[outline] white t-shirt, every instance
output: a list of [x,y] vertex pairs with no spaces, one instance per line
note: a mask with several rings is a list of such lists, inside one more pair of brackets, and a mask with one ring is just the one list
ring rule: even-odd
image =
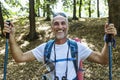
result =
[[[67,42],[65,43],[60,45],[56,44],[55,45],[56,60],[59,59],[63,59],[67,58],[67,52],[68,54],[68,58],[71,58],[71,51],[69,47],[69,54],[68,51],[68,44]],[[78,42],[77,41],[78,49],[78,61],[79,59],[78,63],[80,60],[85,60],[92,52],[93,51],[89,48],[83,45],[82,43]],[[59,80],[61,80],[62,77],[65,76],[66,69],[66,65],[67,61],[62,61],[60,62],[56,62],[56,68],[55,66],[56,70],[56,76],[60,77],[59,78]],[[32,50],[33,54],[38,61],[41,62],[39,61],[44,61],[44,50],[46,43],[44,43],[40,45],[39,46]],[[67,78],[68,80],[72,80],[76,77],[76,73],[74,67],[73,61],[68,61],[68,67]],[[50,59],[54,61],[55,60],[54,53],[54,47],[52,47],[52,49]],[[51,77],[54,78],[54,71],[50,73]],[[54,80],[53,78],[52,80]]]

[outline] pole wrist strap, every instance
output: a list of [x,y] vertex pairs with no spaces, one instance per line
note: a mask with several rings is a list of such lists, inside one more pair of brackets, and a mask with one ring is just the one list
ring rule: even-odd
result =
[[109,35],[105,34],[104,36],[104,40],[106,43],[111,42],[113,47],[115,48],[116,46],[116,42],[115,38],[111,38],[111,40],[109,40]]

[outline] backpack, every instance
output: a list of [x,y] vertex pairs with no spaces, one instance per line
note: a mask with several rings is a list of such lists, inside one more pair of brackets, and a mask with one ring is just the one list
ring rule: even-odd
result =
[[[76,79],[73,80],[83,80],[83,77],[82,70],[83,72],[82,67],[82,61],[80,61],[79,66],[78,68],[77,64],[78,66],[78,49],[77,42],[81,42],[80,41],[78,38],[74,38],[73,40],[68,39],[68,41],[67,42],[70,47],[71,50],[71,54],[72,58],[77,58],[74,60],[72,60],[74,65],[75,70],[77,75]],[[44,62],[47,63],[49,61],[50,57],[53,44],[54,44],[54,40],[49,40],[46,45],[44,49]]]

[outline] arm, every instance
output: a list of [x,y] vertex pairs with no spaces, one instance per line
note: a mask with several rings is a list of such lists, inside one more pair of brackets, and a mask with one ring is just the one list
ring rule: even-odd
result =
[[23,53],[19,46],[18,46],[14,36],[14,30],[12,26],[8,27],[9,26],[5,24],[5,26],[3,30],[4,34],[6,34],[6,32],[10,33],[9,44],[10,42],[10,50],[12,54],[12,56],[15,60],[17,62],[23,62],[35,60],[35,58],[31,51],[30,51]]
[[88,60],[96,63],[102,64],[106,65],[104,64],[108,64],[108,45],[109,44],[105,43],[103,48],[101,52],[99,52],[93,51],[89,57],[88,56]]
[[[103,64],[108,64],[109,60],[108,55],[108,44],[105,42],[104,46],[101,52],[97,52],[93,51],[92,53],[88,58],[88,60],[96,63]],[[105,27],[105,33],[108,34],[112,34],[114,37],[117,33],[116,29],[113,24],[109,24],[111,25],[106,24]]]
[[[14,38],[15,37],[9,36],[11,37],[10,40],[10,48],[12,55],[12,56],[15,60],[17,62],[23,62],[35,60],[35,58],[31,51],[28,51],[24,53],[22,51],[17,44]],[[12,38],[14,39],[11,39]]]

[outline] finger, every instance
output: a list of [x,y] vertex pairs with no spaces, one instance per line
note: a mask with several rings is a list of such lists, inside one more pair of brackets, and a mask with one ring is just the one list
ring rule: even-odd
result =
[[4,23],[4,27],[9,27],[9,25],[5,24]]
[[9,26],[14,27],[13,23],[11,21],[10,23],[11,25]]
[[7,26],[11,28],[12,26],[13,28],[13,23],[11,22],[4,22],[4,26]]
[[112,28],[114,29],[108,29],[106,30],[106,34],[111,34],[115,36],[117,33],[117,32],[116,28]]
[[105,28],[107,28],[109,26],[107,22],[104,27]]
[[114,24],[110,23],[112,24],[109,24],[109,27],[114,27]]
[[11,29],[6,27],[6,28],[3,29],[3,32],[6,33],[10,33],[11,31]]
[[114,36],[117,35],[117,29],[115,27],[114,32]]
[[115,24],[109,24],[108,26],[108,23],[105,27],[105,30],[111,30],[115,28],[114,25]]
[[115,29],[115,27],[109,27],[105,29],[108,30],[114,31]]
[[107,22],[104,27],[104,30],[107,35],[107,27],[109,26]]

